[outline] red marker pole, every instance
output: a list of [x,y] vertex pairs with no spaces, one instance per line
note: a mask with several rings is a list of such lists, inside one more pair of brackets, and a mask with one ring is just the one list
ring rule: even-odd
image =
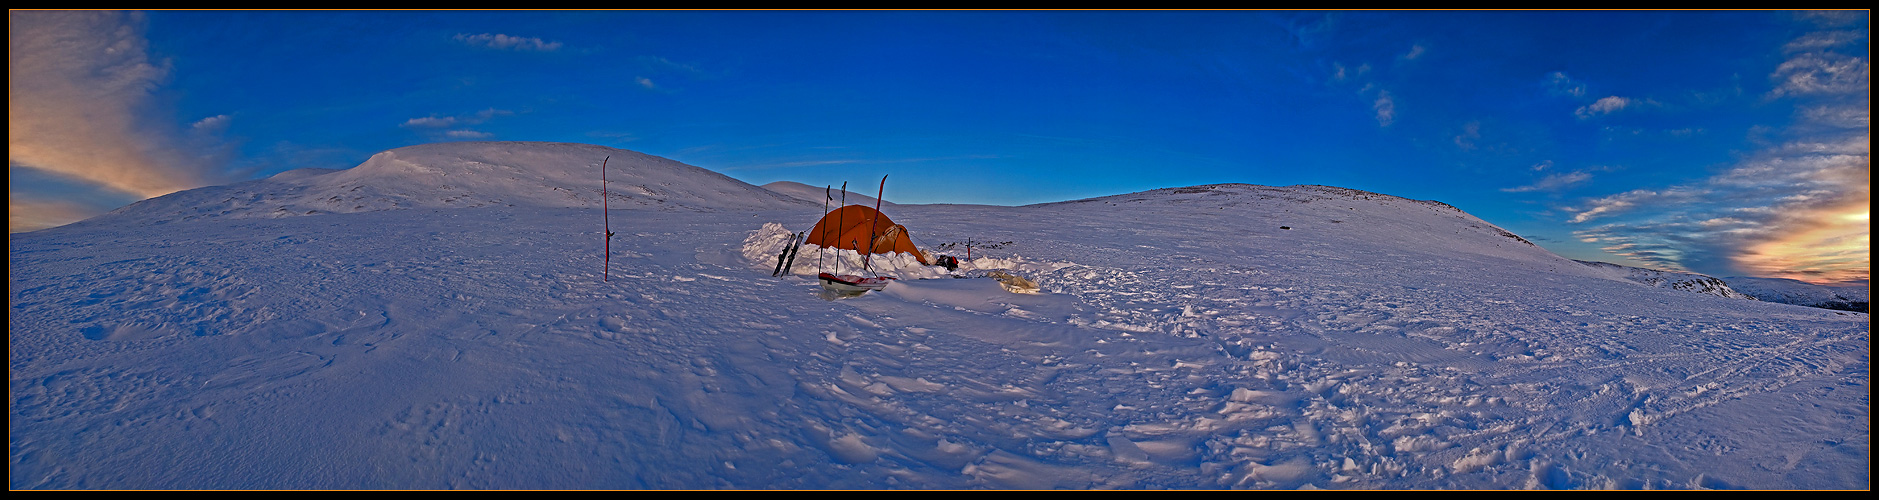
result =
[[603,263],[603,282],[608,281],[610,270],[610,241],[614,234],[610,229],[610,217],[608,213],[608,207],[606,183],[606,168],[607,162],[610,158],[610,155],[603,159],[603,221],[605,233],[605,239]]

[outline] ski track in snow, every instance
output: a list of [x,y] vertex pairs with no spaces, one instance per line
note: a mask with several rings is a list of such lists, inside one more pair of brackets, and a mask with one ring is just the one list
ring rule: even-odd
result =
[[[597,210],[576,208],[419,209],[268,219],[194,221],[131,229],[99,221],[14,236],[10,242],[10,481],[13,489],[166,488],[1067,488],[1454,488],[1868,488],[1868,324],[1865,315],[1719,298],[1592,277],[1442,208],[1333,194],[1193,211],[1178,203],[1209,193],[1174,191],[1163,205],[1139,195],[1027,207],[909,206],[892,215],[930,245],[950,238],[1016,242],[983,258],[1039,282],[1040,295],[1008,294],[989,278],[908,280],[856,299],[828,300],[816,294],[817,254],[805,247],[791,277],[769,277],[784,230],[808,228],[816,213],[615,211],[613,267],[602,282]],[[1398,227],[1344,205],[1428,211],[1483,231],[1467,249],[1378,241],[1355,228]]]

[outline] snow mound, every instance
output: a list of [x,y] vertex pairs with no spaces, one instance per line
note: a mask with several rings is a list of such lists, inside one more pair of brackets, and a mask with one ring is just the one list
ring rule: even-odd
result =
[[1702,274],[1656,270],[1592,261],[1576,261],[1587,266],[1607,273],[1614,278],[1627,280],[1655,287],[1666,288],[1736,299],[1757,300],[1757,297],[1741,293],[1722,280]]
[[808,204],[693,165],[631,151],[586,144],[531,142],[454,142],[409,146],[378,153],[360,165],[346,170],[302,169],[285,172],[266,179],[189,190],[136,203],[108,214],[112,217],[142,219],[157,223],[205,218],[266,218],[422,208],[529,207],[602,207],[602,161],[606,162],[608,206],[613,209],[700,211],[806,208]]

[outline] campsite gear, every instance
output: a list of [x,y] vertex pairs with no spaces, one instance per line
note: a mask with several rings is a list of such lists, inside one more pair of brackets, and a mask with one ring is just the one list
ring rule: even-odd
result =
[[789,247],[790,243],[787,243],[777,257],[777,261],[773,270],[772,277],[780,276],[783,270],[785,258],[789,255]]
[[[805,242],[825,248],[848,249],[864,254],[885,253],[912,253],[922,264],[931,265],[926,256],[917,249],[908,235],[905,226],[899,225],[877,210],[861,205],[850,205],[835,210],[818,222],[810,232]],[[864,245],[863,241],[872,242]]]
[[994,271],[987,273],[987,276],[997,280],[1002,288],[1012,293],[1029,294],[1034,294],[1038,293],[1039,288],[1036,283],[1028,279],[1002,271]]
[[[805,241],[823,248],[850,249],[864,255],[864,270],[871,273],[871,256],[876,253],[904,252],[914,254],[922,264],[930,264],[908,237],[904,226],[896,225],[879,211],[880,194],[884,193],[885,175],[876,199],[878,204],[872,209],[862,205],[844,206],[828,213],[816,224]],[[862,277],[857,275],[840,274],[820,271],[818,278],[825,289],[841,294],[857,294],[883,288],[896,278],[889,276]],[[845,183],[842,197],[845,204]]]
[[787,259],[783,264],[781,275],[786,275],[790,274],[795,259],[806,233],[807,232],[800,232],[792,236],[790,244],[786,247]]
[[935,259],[936,265],[945,267],[949,272],[957,270],[958,264],[957,259],[951,256],[945,255],[940,255]]
[[834,292],[846,294],[857,294],[886,287],[895,278],[879,276],[866,278],[850,275],[838,276],[824,272],[817,275],[824,288]]

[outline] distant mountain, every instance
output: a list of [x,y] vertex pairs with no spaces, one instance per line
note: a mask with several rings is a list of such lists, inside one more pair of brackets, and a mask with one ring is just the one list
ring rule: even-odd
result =
[[1757,300],[1757,298],[1734,289],[1727,283],[1720,279],[1696,273],[1666,271],[1626,266],[1602,262],[1588,261],[1576,261],[1588,266],[1608,272],[1616,277],[1652,286],[1738,299]]
[[[791,181],[778,181],[762,185],[761,188],[819,205],[825,202],[825,187],[819,186],[813,186]],[[865,195],[853,189],[856,186],[850,186],[850,190],[843,194],[839,188],[827,191],[827,196],[832,197],[833,201],[828,201],[828,206],[832,208],[843,204],[856,205],[872,206],[876,200],[871,196]],[[892,202],[882,201],[881,206],[886,207],[897,206]]]
[[[1566,270],[1577,266],[1511,232],[1438,201],[1419,200],[1338,187],[1307,185],[1277,187],[1234,183],[1159,189],[1134,193],[1026,206],[1046,211],[1073,210],[1089,213],[1109,213],[1109,219],[1136,218],[1137,214],[1170,210],[1204,216],[1211,214],[1219,218],[1217,231],[1254,237],[1277,236],[1302,239],[1310,245],[1293,250],[1313,254],[1322,250],[1327,258],[1348,258],[1373,249],[1387,256],[1409,252],[1443,254],[1454,252],[1494,256]],[[1197,236],[1191,233],[1167,234],[1171,239]],[[1138,229],[1122,226],[1124,232]]]
[[1735,289],[1763,301],[1859,312],[1869,312],[1869,286],[1826,286],[1790,279],[1742,277],[1726,277],[1721,279]]
[[143,219],[153,223],[209,218],[269,218],[421,208],[468,208],[494,206],[591,207],[601,206],[602,162],[606,160],[607,191],[611,208],[694,211],[806,208],[808,203],[739,181],[709,170],[637,152],[584,144],[533,142],[454,142],[411,146],[385,151],[348,170],[302,169],[284,172],[267,179],[193,189],[139,202],[112,212],[105,217]]

